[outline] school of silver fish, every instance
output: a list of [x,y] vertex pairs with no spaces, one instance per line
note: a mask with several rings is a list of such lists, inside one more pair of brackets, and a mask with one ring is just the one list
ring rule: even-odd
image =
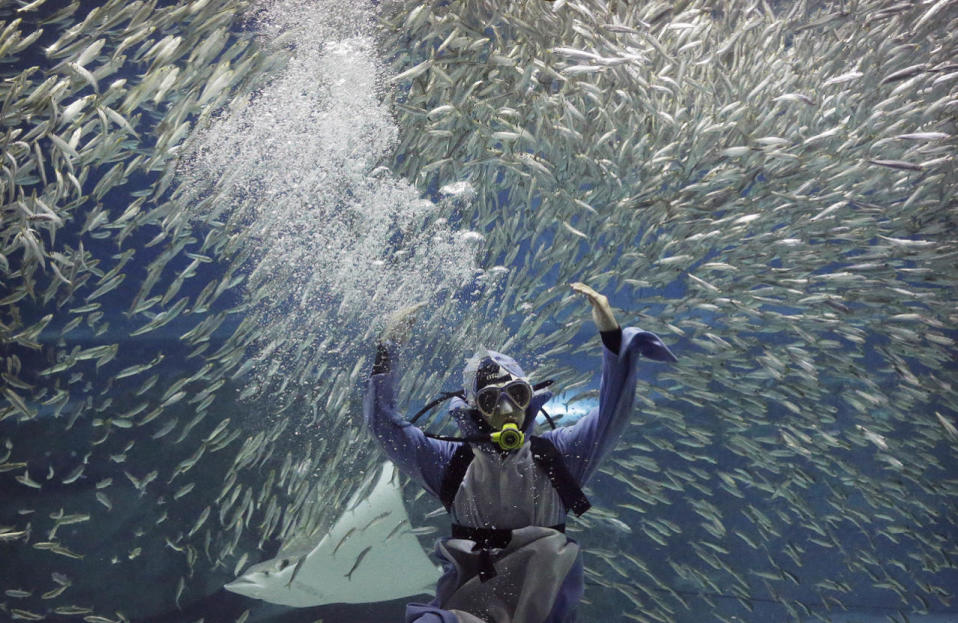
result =
[[[101,3],[0,2],[0,389],[0,557],[0,614],[16,621],[63,615],[103,623],[174,610],[211,593],[250,563],[271,557],[267,544],[317,539],[382,461],[361,426],[361,402],[375,337],[390,311],[422,300],[430,305],[401,361],[400,406],[410,411],[456,384],[464,358],[480,343],[515,356],[532,376],[585,399],[597,397],[598,341],[585,304],[566,284],[581,280],[611,297],[621,323],[657,332],[681,358],[677,365],[641,368],[634,423],[587,492],[596,507],[568,528],[584,545],[588,584],[582,620],[741,621],[760,603],[774,604],[787,620],[802,620],[865,605],[896,622],[918,613],[954,612],[958,471],[956,368],[958,4],[952,0],[848,0],[841,2],[545,0],[506,1],[112,0]],[[420,492],[408,492],[424,547],[443,529]]]

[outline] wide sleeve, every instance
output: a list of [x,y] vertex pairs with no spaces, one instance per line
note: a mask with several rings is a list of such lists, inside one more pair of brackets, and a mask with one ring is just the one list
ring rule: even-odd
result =
[[638,361],[642,356],[661,361],[673,362],[677,359],[655,334],[631,327],[623,329],[618,352],[612,351],[607,344],[609,340],[603,339],[602,374],[599,393],[599,405],[573,425],[547,432],[542,436],[551,440],[562,457],[565,464],[580,486],[584,486],[595,472],[603,459],[611,452],[625,428],[634,405]]
[[418,482],[431,494],[438,498],[444,472],[456,448],[455,443],[427,438],[419,428],[400,417],[396,410],[394,392],[395,372],[391,367],[393,345],[388,342],[380,346],[364,400],[364,421],[383,451],[403,472]]

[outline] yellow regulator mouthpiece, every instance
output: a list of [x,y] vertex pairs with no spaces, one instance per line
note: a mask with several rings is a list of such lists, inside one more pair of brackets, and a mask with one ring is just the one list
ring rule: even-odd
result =
[[514,450],[522,446],[524,442],[524,434],[519,430],[517,425],[513,423],[506,423],[499,432],[492,433],[490,436],[492,442],[497,443],[502,450]]

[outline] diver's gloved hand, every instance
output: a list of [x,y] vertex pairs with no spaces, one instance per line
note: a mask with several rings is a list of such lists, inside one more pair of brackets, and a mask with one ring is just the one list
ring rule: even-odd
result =
[[383,332],[380,339],[380,342],[391,341],[397,345],[401,345],[407,342],[410,336],[412,328],[418,317],[418,313],[422,308],[426,306],[426,302],[421,302],[398,310],[394,312],[387,318]]
[[616,330],[619,325],[615,319],[610,305],[606,296],[599,293],[584,283],[580,282],[570,283],[573,290],[586,296],[592,305],[592,316],[595,323],[600,332]]

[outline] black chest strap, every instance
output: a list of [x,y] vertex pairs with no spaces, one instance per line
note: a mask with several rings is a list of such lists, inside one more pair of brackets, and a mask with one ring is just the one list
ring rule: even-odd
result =
[[449,464],[446,469],[441,483],[440,494],[440,500],[448,512],[451,511],[454,499],[463,480],[469,465],[474,458],[474,454],[471,446],[467,443],[461,443],[452,457]]
[[[591,504],[565,465],[560,454],[549,440],[531,435],[530,440],[533,460],[544,471],[563,503],[567,511],[572,511],[579,517],[590,508]],[[469,443],[463,443],[456,450],[443,476],[440,492],[440,500],[446,509],[450,512],[455,497],[464,478],[469,465],[475,456]]]
[[572,511],[579,517],[590,508],[591,504],[565,465],[562,457],[550,441],[541,437],[531,436],[530,441],[533,459],[545,472],[561,499],[567,511]]

